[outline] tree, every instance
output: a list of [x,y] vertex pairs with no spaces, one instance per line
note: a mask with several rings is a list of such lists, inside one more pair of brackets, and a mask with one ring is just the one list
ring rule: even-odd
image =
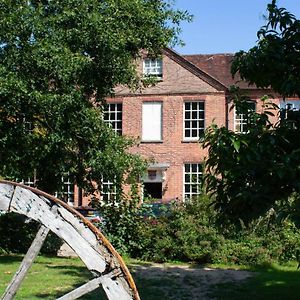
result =
[[119,84],[126,84],[132,87],[138,86],[140,81],[135,69],[135,60],[139,57],[141,48],[147,50],[150,55],[158,55],[161,49],[178,41],[179,21],[191,18],[187,12],[173,10],[168,1],[152,0],[30,0],[0,0],[0,150],[0,176],[7,178],[24,178],[32,175],[35,170],[37,174],[39,187],[52,192],[59,187],[61,176],[68,174],[81,186],[93,188],[92,182],[101,184],[102,176],[120,184],[124,179],[124,173],[136,176],[135,171],[144,164],[139,158],[127,151],[133,142],[117,135],[103,122],[103,108],[105,97],[113,95],[113,88]]
[[[207,171],[206,180],[206,186],[209,193],[214,196],[216,208],[221,212],[221,216],[234,222],[238,222],[242,219],[247,222],[264,214],[280,202],[280,208],[287,213],[291,213],[299,219],[300,215],[299,197],[294,197],[295,202],[291,204],[287,202],[288,197],[294,193],[300,193],[300,146],[299,115],[287,111],[286,115],[293,118],[282,118],[274,125],[269,120],[269,116],[278,113],[278,107],[268,102],[268,97],[263,97],[264,111],[260,114],[247,111],[247,103],[250,99],[246,96],[241,94],[240,90],[232,88],[232,104],[239,110],[248,113],[247,133],[241,134],[233,132],[224,127],[219,128],[213,124],[207,129],[203,144],[203,148],[208,148],[209,155],[206,164]],[[300,58],[299,54],[300,40],[300,21],[284,9],[276,7],[276,0],[268,5],[268,13],[267,24],[258,31],[259,39],[256,46],[252,48],[247,52],[241,51],[236,54],[232,66],[232,74],[239,72],[242,79],[261,88],[270,88],[284,96],[300,95],[299,85],[300,81]]]
[[236,53],[232,65],[232,74],[239,73],[242,79],[261,88],[267,88],[271,87],[273,91],[279,93],[284,97],[297,95],[300,96],[300,57],[299,53],[300,49],[300,21],[294,15],[290,13],[284,8],[278,8],[275,0],[267,6],[268,13],[266,25],[261,28],[257,33],[258,39],[257,45],[252,48],[247,52],[243,51]]

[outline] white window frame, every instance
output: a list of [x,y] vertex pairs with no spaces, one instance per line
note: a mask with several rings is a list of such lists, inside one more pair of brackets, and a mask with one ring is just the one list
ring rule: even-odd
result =
[[74,190],[75,192],[75,186],[74,181],[71,180],[69,176],[67,177],[62,176],[61,179],[61,183],[62,183],[60,191],[56,192],[55,193],[55,197],[56,197],[62,200],[72,206],[74,205],[74,201],[75,195]]
[[158,79],[162,79],[163,77],[163,62],[162,58],[157,58],[153,59],[149,58],[145,58],[143,61],[143,75],[146,76],[152,76],[157,78]]
[[[163,132],[162,133],[163,123],[163,103],[160,101],[154,101],[148,102],[148,101],[142,103],[142,142],[162,142]],[[152,106],[152,112],[150,108],[148,107]]]
[[116,103],[106,103],[106,106],[104,112],[104,122],[109,124],[114,131],[121,135],[122,135],[123,125],[122,121],[123,117],[123,107],[122,103],[118,103],[120,102]]
[[33,177],[29,177],[25,180],[26,179],[21,179],[20,182],[17,178],[16,181],[17,182],[18,182],[27,186],[32,187],[36,187],[36,179]]
[[[200,196],[202,193],[201,185],[203,180],[203,164],[201,163],[189,162],[188,163],[184,163],[183,168],[183,198],[184,200],[189,199]],[[187,168],[189,168],[189,171],[187,171]],[[189,187],[189,189],[186,188]]]
[[[248,132],[245,127],[248,125],[247,117],[246,119],[244,113],[237,113],[236,107],[234,107],[234,132],[242,134],[246,134]],[[254,101],[249,101],[246,103],[253,104],[254,106],[254,113],[256,110],[256,102]],[[249,108],[249,113],[252,109],[253,108]]]
[[[61,180],[61,186],[60,190],[55,192],[54,195],[57,198],[73,206],[74,204],[75,192],[74,194],[75,189],[75,185],[73,181],[71,181],[70,177],[63,177],[62,175]],[[34,174],[34,177],[29,177],[26,179],[22,179],[20,180],[16,179],[16,182],[32,187],[36,187],[38,185],[36,184],[38,180]]]
[[100,195],[101,195],[100,199],[105,202],[116,201],[117,196],[117,192],[116,185],[112,182],[108,180],[102,179],[101,184],[101,190]]
[[[192,101],[184,101],[183,106],[183,140],[186,141],[198,141],[203,134],[205,129],[205,102],[202,100],[196,100]],[[190,104],[190,109],[186,109],[186,104]],[[189,132],[189,136],[188,137],[187,132]],[[188,114],[191,116],[187,117],[187,115]],[[189,126],[186,126],[188,122]],[[193,116],[196,115],[195,117]]]

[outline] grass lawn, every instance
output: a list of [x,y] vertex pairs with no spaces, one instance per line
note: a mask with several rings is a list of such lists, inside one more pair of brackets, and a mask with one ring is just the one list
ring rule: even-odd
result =
[[[34,263],[30,270],[28,275],[25,279],[15,299],[54,299],[62,295],[87,281],[91,278],[90,273],[79,259],[65,259],[53,257],[47,257],[39,256]],[[20,264],[22,257],[17,255],[9,256],[0,256],[0,295],[2,295],[6,287]],[[98,299],[92,296],[90,297],[85,297],[85,299]]]
[[287,300],[300,299],[300,269],[297,271],[297,263],[295,262],[284,266],[280,266],[275,264],[267,266],[252,268],[248,268],[253,271],[254,271],[256,275],[249,279],[241,283],[235,284],[218,284],[215,290],[211,293],[215,298],[225,300],[238,300],[243,299],[248,300],[252,299],[259,300],[268,300],[266,299],[279,300],[283,299]]
[[[215,270],[204,270],[198,266],[192,266],[177,264],[173,265],[166,264],[162,265],[139,262],[129,260],[127,263],[132,272],[139,290],[142,300],[165,299],[163,300],[174,299],[180,300],[189,299],[201,299],[205,296],[209,295],[215,299],[262,299],[266,300],[271,299],[300,299],[300,270],[296,271],[297,263],[286,266],[268,266],[248,269],[255,272],[252,277],[236,283],[231,281],[227,282],[228,277],[227,273],[223,269]],[[17,295],[16,299],[54,299],[82,284],[91,278],[90,274],[79,259],[54,258],[41,256],[37,258],[22,286]],[[6,255],[0,256],[0,296],[1,296],[14,273],[22,260],[22,256]],[[99,291],[82,298],[87,300],[100,299],[105,299],[105,296],[99,296]],[[219,281],[211,281],[218,274]]]

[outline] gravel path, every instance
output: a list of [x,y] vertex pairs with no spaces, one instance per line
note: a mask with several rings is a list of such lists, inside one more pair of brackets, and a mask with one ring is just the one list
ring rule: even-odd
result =
[[174,300],[172,299],[181,300],[187,299],[192,300],[200,299],[203,300],[217,300],[209,296],[209,291],[217,284],[225,283],[240,282],[254,275],[253,272],[238,270],[229,270],[205,268],[195,268],[188,265],[177,265],[152,264],[150,265],[131,265],[130,268],[142,295],[142,299]]

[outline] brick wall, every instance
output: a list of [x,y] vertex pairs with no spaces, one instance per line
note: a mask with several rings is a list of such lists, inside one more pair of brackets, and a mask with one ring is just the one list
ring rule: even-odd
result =
[[[119,86],[115,89],[116,95],[114,98],[106,99],[108,103],[123,103],[123,114],[122,118],[123,126],[123,135],[137,139],[138,144],[129,150],[133,153],[138,153],[144,157],[153,160],[157,163],[166,164],[168,165],[162,187],[163,193],[163,200],[167,201],[176,198],[183,199],[183,168],[185,163],[202,163],[207,153],[201,147],[200,142],[188,142],[184,140],[183,124],[184,104],[185,101],[204,101],[205,113],[205,127],[210,126],[213,122],[220,126],[228,126],[232,131],[234,127],[234,111],[229,111],[230,105],[226,105],[226,89],[221,89],[219,85],[213,85],[211,80],[205,80],[205,74],[201,76],[191,72],[182,65],[178,64],[171,56],[163,55],[163,79],[154,86],[149,87],[136,91],[131,91],[126,87]],[[142,104],[147,101],[162,102],[162,142],[144,142],[141,140],[142,132]],[[257,102],[257,112],[262,110],[260,98],[264,93],[253,89],[250,93],[250,97]],[[137,66],[139,73],[142,73],[142,61],[138,61]],[[273,100],[278,104],[278,99]],[[277,121],[276,116],[273,121]],[[83,201],[84,206],[87,202]]]

